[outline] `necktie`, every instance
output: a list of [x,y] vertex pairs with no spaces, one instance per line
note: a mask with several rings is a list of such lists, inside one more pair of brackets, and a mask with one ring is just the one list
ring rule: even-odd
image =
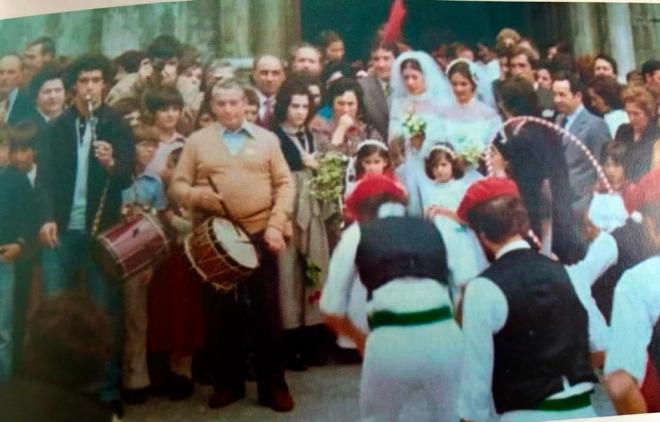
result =
[[262,126],[267,127],[267,128],[271,126],[271,124],[273,113],[273,106],[274,100],[271,96],[270,98],[266,99],[264,103],[264,110],[262,119]]
[[384,90],[385,96],[388,100],[391,94],[392,90],[392,89],[390,84],[388,80],[385,84]]
[[296,131],[296,136],[299,141],[301,146],[305,152],[309,152],[309,151],[306,139],[303,131],[298,131],[297,133]]

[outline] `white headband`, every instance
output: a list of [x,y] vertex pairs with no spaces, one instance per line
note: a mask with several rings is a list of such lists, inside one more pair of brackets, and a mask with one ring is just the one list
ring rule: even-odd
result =
[[375,146],[385,151],[388,151],[388,148],[386,144],[381,141],[376,140],[372,139],[367,139],[358,144],[357,149],[356,151],[360,151],[363,147],[370,146]]
[[431,147],[429,151],[428,156],[430,156],[433,151],[438,150],[442,151],[448,154],[453,161],[457,158],[456,154],[449,146],[442,144],[437,144],[432,147]]
[[459,58],[455,59],[448,64],[446,71],[446,75],[450,75],[449,74],[453,66],[459,63],[464,63],[468,65],[469,71],[475,84],[476,84],[478,78],[477,77],[476,68],[474,67],[474,63],[467,59],[460,57],[462,58]]

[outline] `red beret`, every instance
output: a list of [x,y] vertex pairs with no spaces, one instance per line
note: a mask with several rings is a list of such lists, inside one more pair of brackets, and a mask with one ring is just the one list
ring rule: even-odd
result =
[[629,187],[624,194],[624,199],[627,209],[631,212],[637,210],[645,204],[660,202],[660,167],[651,171],[641,178],[637,184]]
[[520,197],[517,185],[513,180],[505,178],[490,177],[477,181],[470,185],[463,198],[458,208],[457,213],[458,217],[466,223],[468,220],[468,214],[471,209],[476,206],[496,198],[504,196]]
[[368,199],[378,195],[389,195],[395,200],[404,203],[406,199],[407,195],[404,187],[390,176],[384,175],[365,175],[356,185],[354,189],[345,202],[347,219],[356,220],[358,216],[358,209],[363,202]]

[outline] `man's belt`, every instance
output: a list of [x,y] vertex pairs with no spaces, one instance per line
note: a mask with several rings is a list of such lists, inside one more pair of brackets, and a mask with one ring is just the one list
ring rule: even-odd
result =
[[416,312],[398,313],[384,310],[376,311],[368,317],[369,326],[372,331],[379,327],[388,326],[407,326],[422,325],[446,320],[452,318],[452,312],[450,306],[442,306],[444,307],[435,308],[428,310]]
[[591,405],[591,396],[593,389],[584,393],[560,399],[545,399],[540,405],[535,408],[535,410],[548,411],[564,411],[580,409]]

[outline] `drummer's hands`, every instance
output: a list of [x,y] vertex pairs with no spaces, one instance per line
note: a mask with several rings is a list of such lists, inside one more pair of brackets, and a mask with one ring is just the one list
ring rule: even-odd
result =
[[58,235],[58,230],[57,223],[53,222],[47,222],[41,227],[39,235],[42,243],[46,246],[50,248],[54,248],[59,244]]
[[268,227],[264,234],[264,240],[268,249],[273,253],[276,254],[282,251],[286,246],[285,240],[281,231],[273,227]]
[[222,195],[207,189],[194,189],[193,191],[192,198],[193,206],[198,208],[202,208],[208,211],[212,212],[216,214],[223,214],[223,209],[221,203],[223,199]]

